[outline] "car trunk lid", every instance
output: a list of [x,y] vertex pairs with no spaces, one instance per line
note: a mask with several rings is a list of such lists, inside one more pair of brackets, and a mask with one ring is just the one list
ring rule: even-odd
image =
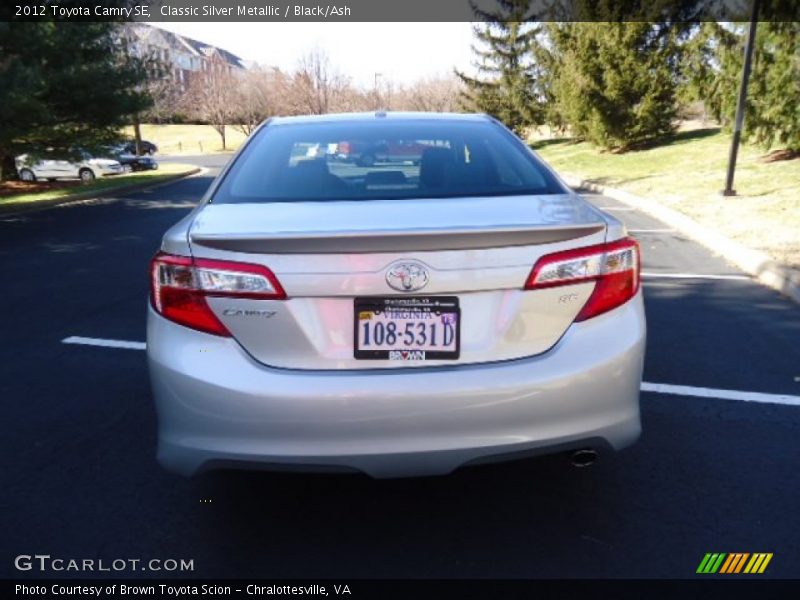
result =
[[[606,223],[601,213],[573,194],[558,195],[363,201],[295,202],[206,205],[190,226],[189,239],[194,257],[254,263],[270,268],[289,296],[284,301],[208,297],[211,309],[252,357],[269,366],[304,369],[370,369],[482,363],[536,355],[552,347],[568,328],[595,286],[590,282],[525,292],[522,288],[535,262],[545,254],[605,242]],[[460,339],[458,359],[403,356],[393,359],[360,359],[355,357],[357,328],[356,299],[381,299],[391,297],[426,299],[455,298],[458,306]],[[392,288],[387,277],[391,268],[414,263],[424,270],[427,278],[422,289],[406,291]]]

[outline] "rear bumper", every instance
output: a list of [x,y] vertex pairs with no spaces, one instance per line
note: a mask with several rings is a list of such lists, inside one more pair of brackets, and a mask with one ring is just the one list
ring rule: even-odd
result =
[[306,470],[357,470],[376,477],[446,474],[464,464],[587,446],[620,449],[634,442],[640,434],[639,395],[645,340],[645,322],[641,294],[618,309],[586,322],[573,324],[556,346],[540,356],[500,363],[469,366],[361,371],[302,371],[267,368],[253,360],[234,340],[207,335],[173,324],[150,310],[148,321],[148,361],[159,422],[158,459],[165,468],[188,476],[209,468],[236,466]]

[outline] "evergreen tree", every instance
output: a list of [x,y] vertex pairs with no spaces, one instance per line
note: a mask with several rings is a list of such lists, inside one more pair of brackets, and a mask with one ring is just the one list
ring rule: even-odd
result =
[[[752,69],[750,76],[742,139],[752,141],[768,149],[778,145],[793,151],[800,151],[800,23],[795,22],[760,22],[757,28]],[[706,24],[692,41],[692,52],[686,59],[692,61],[687,69],[687,88],[694,97],[704,101],[708,110],[725,128],[730,128],[734,121],[743,65],[747,25],[732,25]]]
[[474,26],[473,31],[478,43],[471,47],[477,59],[474,64],[478,71],[478,77],[471,77],[456,70],[457,75],[466,86],[461,96],[464,109],[491,114],[519,134],[523,134],[526,128],[543,123],[543,111],[542,100],[537,93],[535,71],[532,62],[534,48],[539,27],[525,20],[530,0],[497,0],[497,10],[490,12],[479,9],[475,3],[471,4],[474,14],[483,22]]
[[543,121],[556,131],[564,132],[569,124],[566,117],[563,113],[556,96],[556,90],[563,64],[563,50],[568,44],[568,40],[571,30],[571,22],[548,22],[543,25],[542,38],[545,43],[540,43],[535,46],[533,54],[537,72],[537,86],[542,99],[543,113]]
[[33,156],[73,157],[80,148],[92,152],[119,140],[121,127],[130,122],[131,116],[149,107],[150,100],[142,85],[148,78],[146,61],[126,52],[124,39],[120,34],[120,24],[107,22],[0,22],[0,148],[0,167],[2,175],[9,176],[14,156],[25,152]]
[[553,73],[552,92],[557,104],[555,111],[570,127],[575,136],[609,149],[621,150],[668,135],[674,131],[679,50],[678,40],[684,28],[674,23],[629,22],[578,22],[549,27],[550,51],[557,56],[557,64]]

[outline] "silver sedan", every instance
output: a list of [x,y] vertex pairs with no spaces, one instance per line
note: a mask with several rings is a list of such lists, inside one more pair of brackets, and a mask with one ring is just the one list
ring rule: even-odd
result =
[[[523,142],[495,120],[484,115],[371,113],[270,119],[255,132],[210,187],[196,209],[167,232],[152,262],[147,347],[150,373],[159,421],[158,459],[165,468],[186,475],[213,468],[255,468],[361,472],[376,477],[446,474],[464,465],[552,452],[570,452],[583,465],[599,451],[630,446],[640,435],[639,395],[645,340],[639,249],[619,221],[578,197]],[[338,149],[381,147],[383,153],[369,165],[337,159]]]

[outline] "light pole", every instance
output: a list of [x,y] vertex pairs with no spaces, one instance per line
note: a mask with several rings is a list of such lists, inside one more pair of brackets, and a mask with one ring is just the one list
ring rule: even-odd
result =
[[743,124],[747,95],[747,89],[750,75],[757,25],[757,20],[760,0],[753,0],[752,12],[746,45],[744,63],[735,119],[734,129],[730,152],[725,188],[722,192],[723,196],[735,196],[736,192],[733,188],[734,175]]
[[382,77],[382,73],[378,72],[374,72],[374,82],[375,104],[375,110],[380,110],[380,99],[378,83],[380,77]]

